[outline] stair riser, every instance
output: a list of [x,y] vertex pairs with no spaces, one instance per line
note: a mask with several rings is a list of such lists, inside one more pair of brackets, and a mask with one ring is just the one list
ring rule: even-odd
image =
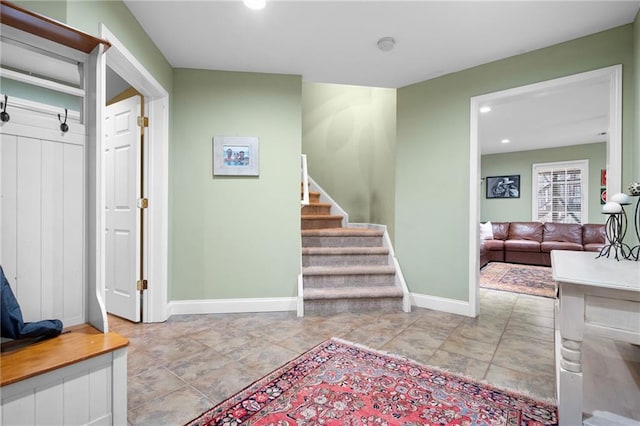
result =
[[324,214],[329,215],[331,211],[331,206],[310,204],[305,206],[304,206],[301,211],[302,215],[309,214]]
[[342,226],[342,219],[335,219],[331,218],[323,219],[309,219],[302,217],[301,224],[301,229],[305,230],[306,229],[320,229],[337,228]]
[[[309,192],[309,202],[312,203],[319,203],[320,201],[320,194],[318,193],[313,192]],[[302,199],[304,195],[301,191],[301,199]]]
[[305,314],[332,314],[352,312],[360,313],[383,312],[402,312],[403,309],[402,298],[372,298],[370,299],[344,299],[322,300],[304,300],[304,308]]
[[383,254],[374,254],[370,255],[360,254],[337,254],[323,255],[313,254],[311,255],[303,255],[302,260],[302,266],[337,266],[378,265],[388,265],[388,256]]
[[340,275],[313,275],[309,276],[303,275],[303,284],[304,288],[340,288],[364,286],[375,287],[394,286],[395,274],[348,274]]
[[305,247],[377,247],[382,245],[382,237],[378,236],[302,236],[302,246]]

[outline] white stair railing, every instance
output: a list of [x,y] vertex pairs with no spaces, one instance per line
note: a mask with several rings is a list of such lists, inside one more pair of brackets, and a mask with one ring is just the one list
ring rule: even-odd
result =
[[[305,154],[301,154],[301,171],[302,191],[301,208],[309,204],[309,180],[307,166],[307,159]],[[302,264],[302,255],[300,261],[300,271],[298,277],[298,285],[297,308],[297,317],[304,317],[303,285]]]
[[302,154],[301,157],[301,178],[303,190],[301,202],[301,206],[309,205],[309,180],[307,166],[307,160],[306,155]]

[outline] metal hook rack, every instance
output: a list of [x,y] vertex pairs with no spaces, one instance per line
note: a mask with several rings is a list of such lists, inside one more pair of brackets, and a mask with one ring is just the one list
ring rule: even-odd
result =
[[6,112],[8,96],[4,94],[4,102],[0,102],[0,107],[2,110],[0,113],[0,121],[4,123],[8,122],[10,119],[10,114]]
[[68,126],[67,121],[68,111],[66,107],[65,110],[64,121],[62,121],[61,116],[62,115],[58,114],[58,118],[61,124],[60,125],[60,130],[64,133],[68,132],[69,130],[69,124]]

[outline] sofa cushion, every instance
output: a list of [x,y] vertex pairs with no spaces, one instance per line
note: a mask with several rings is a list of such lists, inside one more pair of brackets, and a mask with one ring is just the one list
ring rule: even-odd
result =
[[590,243],[592,244],[587,244],[583,245],[583,249],[584,251],[593,252],[600,252],[604,246],[604,243]]
[[531,252],[541,252],[540,245],[541,245],[538,241],[525,240],[509,239],[504,242],[505,251]]
[[583,251],[583,247],[582,244],[572,243],[574,242],[558,241],[545,241],[541,243],[541,251],[544,252],[549,253],[553,250],[562,250],[579,251]]
[[527,240],[531,241],[542,242],[543,230],[543,224],[539,222],[511,222],[509,226],[508,240]]
[[568,242],[577,244],[581,246],[582,244],[582,225],[578,224],[548,222],[544,224],[543,233],[543,241],[547,241]]
[[509,222],[492,222],[493,234],[493,239],[498,240],[506,240],[508,236],[509,226]]
[[489,251],[502,251],[504,248],[504,241],[500,240],[485,240],[481,243],[483,243],[485,249]]
[[582,242],[584,246],[595,244],[601,246],[605,244],[605,226],[600,224],[582,224]]

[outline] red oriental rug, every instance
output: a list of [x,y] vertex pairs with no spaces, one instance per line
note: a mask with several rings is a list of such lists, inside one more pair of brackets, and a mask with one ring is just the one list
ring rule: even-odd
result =
[[558,425],[557,409],[554,405],[500,389],[414,362],[401,357],[380,352],[338,339],[332,338],[291,361],[190,422],[188,426],[221,425],[351,425],[444,425],[529,426]]
[[555,298],[556,294],[556,287],[552,277],[552,271],[551,267],[495,262],[491,262],[484,267],[480,272],[480,287],[505,291],[541,296],[551,298]]

